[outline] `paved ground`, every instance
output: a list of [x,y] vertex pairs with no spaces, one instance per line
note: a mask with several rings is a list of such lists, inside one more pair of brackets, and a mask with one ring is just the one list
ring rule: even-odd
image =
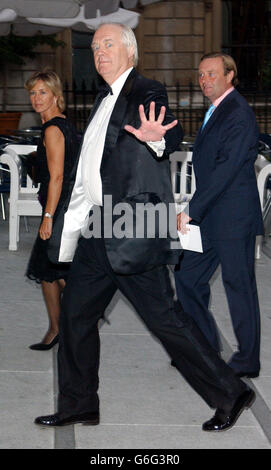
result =
[[[56,369],[57,345],[53,351],[41,352],[29,350],[29,345],[40,340],[47,328],[47,316],[40,289],[24,277],[25,268],[37,229],[37,218],[28,218],[30,231],[26,233],[23,218],[21,222],[21,237],[18,252],[8,252],[8,222],[0,220],[0,267],[1,281],[0,314],[1,363],[0,378],[0,420],[2,424],[0,431],[0,449],[179,449],[271,449],[271,398],[270,393],[271,379],[270,342],[271,330],[270,281],[271,259],[263,253],[256,267],[262,318],[262,370],[259,378],[247,382],[256,389],[257,399],[252,409],[243,413],[236,426],[228,432],[219,434],[205,433],[201,430],[201,424],[214,414],[186,383],[174,368],[170,366],[169,358],[161,347],[145,328],[127,301],[120,295],[116,295],[109,308],[110,323],[101,326],[101,358],[100,381],[101,425],[93,427],[78,425],[61,428],[57,430],[40,428],[33,423],[35,416],[53,412],[57,392]],[[228,358],[235,347],[235,343],[219,272],[213,281],[212,307],[223,335],[224,357]]]

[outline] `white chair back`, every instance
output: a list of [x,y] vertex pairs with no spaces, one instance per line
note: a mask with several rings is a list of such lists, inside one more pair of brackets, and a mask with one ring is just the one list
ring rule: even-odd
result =
[[175,201],[178,205],[177,210],[180,203],[182,205],[185,203],[189,202],[193,195],[196,188],[195,177],[192,162],[192,151],[176,151],[170,155],[170,159],[171,177],[173,192]]
[[32,145],[24,145],[13,144],[5,146],[3,153],[0,156],[0,162],[1,162],[9,166],[10,172],[9,222],[9,250],[16,251],[19,238],[20,220],[20,216],[41,216],[42,209],[37,197],[37,192],[40,187],[34,185],[30,177],[23,178],[22,163],[19,155],[26,155],[36,150],[36,146]]

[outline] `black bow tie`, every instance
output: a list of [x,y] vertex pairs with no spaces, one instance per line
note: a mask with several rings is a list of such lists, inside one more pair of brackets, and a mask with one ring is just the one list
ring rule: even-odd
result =
[[98,90],[98,95],[102,97],[104,97],[108,95],[110,93],[112,96],[113,94],[112,89],[109,84],[105,83],[99,87]]

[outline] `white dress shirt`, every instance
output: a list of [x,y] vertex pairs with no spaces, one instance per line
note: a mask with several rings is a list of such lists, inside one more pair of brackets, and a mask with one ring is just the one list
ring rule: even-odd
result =
[[105,139],[109,122],[112,112],[121,90],[132,68],[127,69],[111,86],[113,94],[109,94],[104,98],[90,123],[85,133],[83,145],[81,150],[82,166],[81,174],[82,176],[82,183],[84,190],[85,196],[91,205],[95,204],[96,205],[102,206],[102,184],[100,172],[100,168],[104,147]]

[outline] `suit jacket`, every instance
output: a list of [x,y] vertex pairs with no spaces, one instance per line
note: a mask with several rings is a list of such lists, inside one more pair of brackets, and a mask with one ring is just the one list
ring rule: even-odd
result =
[[[177,239],[177,233],[171,234],[172,230],[168,230],[163,236],[159,236],[159,223],[155,222],[155,233],[153,238],[147,237],[146,226],[143,230],[143,236],[137,238],[135,231],[135,218],[138,226],[142,228],[147,217],[148,211],[154,210],[148,207],[141,217],[136,212],[136,203],[155,205],[164,202],[168,211],[169,205],[174,206],[174,202],[171,185],[168,155],[179,147],[183,136],[182,127],[178,124],[165,135],[166,146],[163,158],[158,158],[145,143],[142,143],[124,129],[125,124],[129,124],[137,128],[141,125],[138,110],[139,105],[143,104],[148,116],[150,102],[155,101],[157,115],[162,105],[166,106],[165,124],[175,119],[168,107],[168,101],[165,88],[158,82],[143,77],[133,69],[129,75],[123,87],[114,107],[107,130],[100,171],[102,180],[103,199],[107,196],[112,196],[112,209],[110,214],[103,212],[111,209],[104,204],[102,210],[102,221],[112,218],[112,226],[121,216],[114,214],[114,207],[120,203],[124,204],[128,211],[126,223],[132,225],[124,231],[130,235],[121,238],[113,233],[111,237],[104,238],[107,255],[113,270],[118,273],[127,274],[143,272],[164,264],[176,264],[181,250],[171,248],[171,241]],[[76,166],[71,177],[70,193],[61,213],[55,222],[52,236],[50,240],[48,254],[52,261],[57,262],[59,258],[59,252],[65,213],[68,211],[76,173]],[[95,103],[89,119],[91,121],[97,109],[97,103]],[[167,227],[167,213],[162,224]]]
[[250,234],[263,234],[263,228],[262,215],[256,180],[254,165],[258,152],[258,130],[254,113],[244,98],[236,90],[232,90],[219,105],[213,113],[203,130],[200,129],[197,135],[193,151],[193,164],[196,180],[196,190],[189,204],[189,216],[200,225],[203,238],[212,239],[232,239],[243,238]]

